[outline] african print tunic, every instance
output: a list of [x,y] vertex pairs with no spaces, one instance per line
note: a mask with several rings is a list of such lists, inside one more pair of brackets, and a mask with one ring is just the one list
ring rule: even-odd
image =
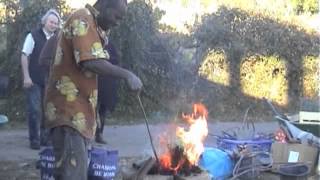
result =
[[59,126],[68,126],[77,130],[85,137],[91,139],[94,137],[96,127],[95,114],[97,99],[97,81],[96,74],[84,69],[80,66],[80,62],[98,59],[110,59],[107,51],[103,50],[101,34],[95,20],[98,12],[91,8],[85,8],[75,11],[68,19],[59,35],[55,59],[52,65],[44,103],[46,119],[46,126],[49,128],[53,128]]

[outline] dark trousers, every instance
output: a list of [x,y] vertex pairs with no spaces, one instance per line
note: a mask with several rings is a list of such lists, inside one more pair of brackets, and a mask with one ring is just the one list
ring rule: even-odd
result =
[[97,109],[99,117],[98,121],[99,119],[98,125],[96,130],[96,134],[103,134],[104,127],[106,118],[110,117],[111,114],[114,110],[118,99],[117,95],[118,81],[117,79],[111,76],[98,76],[98,100]]
[[96,134],[99,133],[99,134],[103,134],[103,133],[105,122],[106,117],[110,114],[110,112],[106,107],[104,104],[98,104],[98,113],[99,117],[98,120],[100,121],[98,125],[96,130]]
[[30,143],[39,144],[40,142],[40,136],[39,134],[40,124],[42,121],[42,109],[41,105],[42,99],[42,91],[41,87],[35,84],[29,88],[26,89],[27,110],[28,118],[29,137]]
[[30,143],[36,144],[47,145],[49,140],[49,132],[44,126],[44,122],[43,103],[44,91],[44,87],[35,84],[29,88],[26,89],[27,109],[28,119],[29,137]]
[[55,159],[55,167],[54,174],[55,180],[87,180],[88,162],[88,147],[89,143],[79,132],[72,128],[64,126],[60,126],[52,129],[51,132],[51,137],[53,148]]

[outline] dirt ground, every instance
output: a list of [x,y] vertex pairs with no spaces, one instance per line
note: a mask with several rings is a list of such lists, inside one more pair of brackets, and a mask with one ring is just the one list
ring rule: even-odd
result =
[[[38,155],[39,151],[31,150],[28,145],[27,128],[12,129],[0,128],[0,180],[36,180],[40,179],[39,171],[36,167],[36,162],[39,157]],[[128,166],[127,159],[132,159],[150,156],[152,156],[152,151],[145,124],[138,124],[136,125],[110,126],[106,126],[104,137],[107,139],[108,143],[105,147],[111,150],[118,150],[122,166]],[[214,147],[216,140],[213,135],[221,134],[222,130],[233,129],[237,129],[242,123],[232,122],[226,123],[218,122],[208,124],[209,134],[205,142],[205,147]],[[278,127],[276,122],[261,122],[256,124],[256,132],[271,133],[275,131]],[[168,128],[168,124],[155,124],[150,126],[153,137],[155,139]]]

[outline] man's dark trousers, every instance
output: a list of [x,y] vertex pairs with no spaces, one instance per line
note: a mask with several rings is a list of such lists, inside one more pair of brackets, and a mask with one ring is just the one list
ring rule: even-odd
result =
[[54,174],[55,180],[87,180],[88,162],[88,150],[90,145],[88,140],[82,136],[79,132],[72,128],[65,126],[60,126],[52,129],[50,134],[52,142],[55,159],[55,167]]
[[39,146],[40,144],[40,137],[39,132],[42,115],[42,109],[41,105],[42,105],[41,101],[42,93],[42,89],[39,85],[35,84],[32,85],[32,86],[26,89],[27,107],[28,119],[29,135],[30,145]]

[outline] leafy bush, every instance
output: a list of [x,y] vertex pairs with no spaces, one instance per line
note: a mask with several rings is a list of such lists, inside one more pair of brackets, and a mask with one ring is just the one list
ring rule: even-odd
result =
[[[142,95],[143,100],[148,111],[163,108],[156,103],[159,102],[160,98],[168,98],[168,89],[170,82],[167,73],[171,71],[170,60],[171,60],[162,41],[158,36],[159,35],[158,30],[159,26],[158,22],[161,18],[162,12],[156,9],[154,10],[143,1],[141,0],[136,0],[128,4],[128,11],[126,17],[119,27],[111,31],[111,41],[116,44],[121,53],[121,65],[126,68],[130,69],[140,77],[144,84],[144,89]],[[128,89],[123,83],[119,91],[120,97],[120,101],[117,110],[119,112],[123,115],[124,113],[131,116],[139,114],[141,115],[136,95],[128,92]]]
[[291,0],[292,6],[293,4],[294,9],[297,14],[308,12],[314,14],[319,12],[319,1],[317,0]]
[[243,93],[247,94],[247,95],[259,98],[266,98],[276,102],[282,105],[286,105],[288,102],[287,96],[288,88],[288,83],[286,79],[287,71],[284,60],[273,56],[269,57],[265,57],[256,55],[245,58],[242,62],[240,70],[240,76],[241,86]]
[[303,85],[303,97],[312,98],[318,98],[316,97],[320,95],[320,69],[319,64],[320,66],[320,61],[319,57],[310,56],[306,56],[303,60],[303,70],[302,68],[303,74],[303,81],[302,79]]
[[[252,12],[245,12],[238,9],[230,9],[222,6],[216,13],[205,16],[202,23],[198,25],[193,34],[196,39],[197,45],[197,55],[196,60],[199,67],[203,67],[203,61],[209,58],[219,62],[222,57],[219,53],[210,54],[211,51],[222,51],[226,60],[224,64],[228,65],[230,84],[225,91],[208,91],[208,93],[220,93],[217,98],[227,107],[241,108],[235,104],[240,103],[242,107],[246,104],[254,103],[253,99],[263,97],[270,98],[279,104],[283,105],[291,110],[297,109],[299,104],[299,97],[303,95],[303,89],[302,82],[303,76],[302,72],[311,72],[309,71],[303,71],[303,58],[311,56],[316,56],[320,53],[318,48],[320,44],[316,34],[305,31],[301,27],[277,21],[259,14],[255,14]],[[207,77],[214,71],[218,71],[220,67],[212,66],[213,70],[207,70]],[[311,80],[316,78],[314,66]],[[315,64],[320,64],[319,59],[313,59]],[[270,91],[271,87],[278,90],[278,92]],[[309,83],[318,84],[313,81],[308,80]],[[316,87],[315,84],[310,87]],[[202,95],[209,97],[211,95]],[[204,70],[200,68],[200,72]],[[209,106],[217,106],[213,104]]]
[[206,79],[212,81],[212,82],[221,84],[227,86],[229,85],[229,73],[230,75],[229,69],[229,65],[228,65],[226,57],[223,51],[219,50],[217,51],[210,51],[208,55],[205,58],[199,70],[199,74]]

